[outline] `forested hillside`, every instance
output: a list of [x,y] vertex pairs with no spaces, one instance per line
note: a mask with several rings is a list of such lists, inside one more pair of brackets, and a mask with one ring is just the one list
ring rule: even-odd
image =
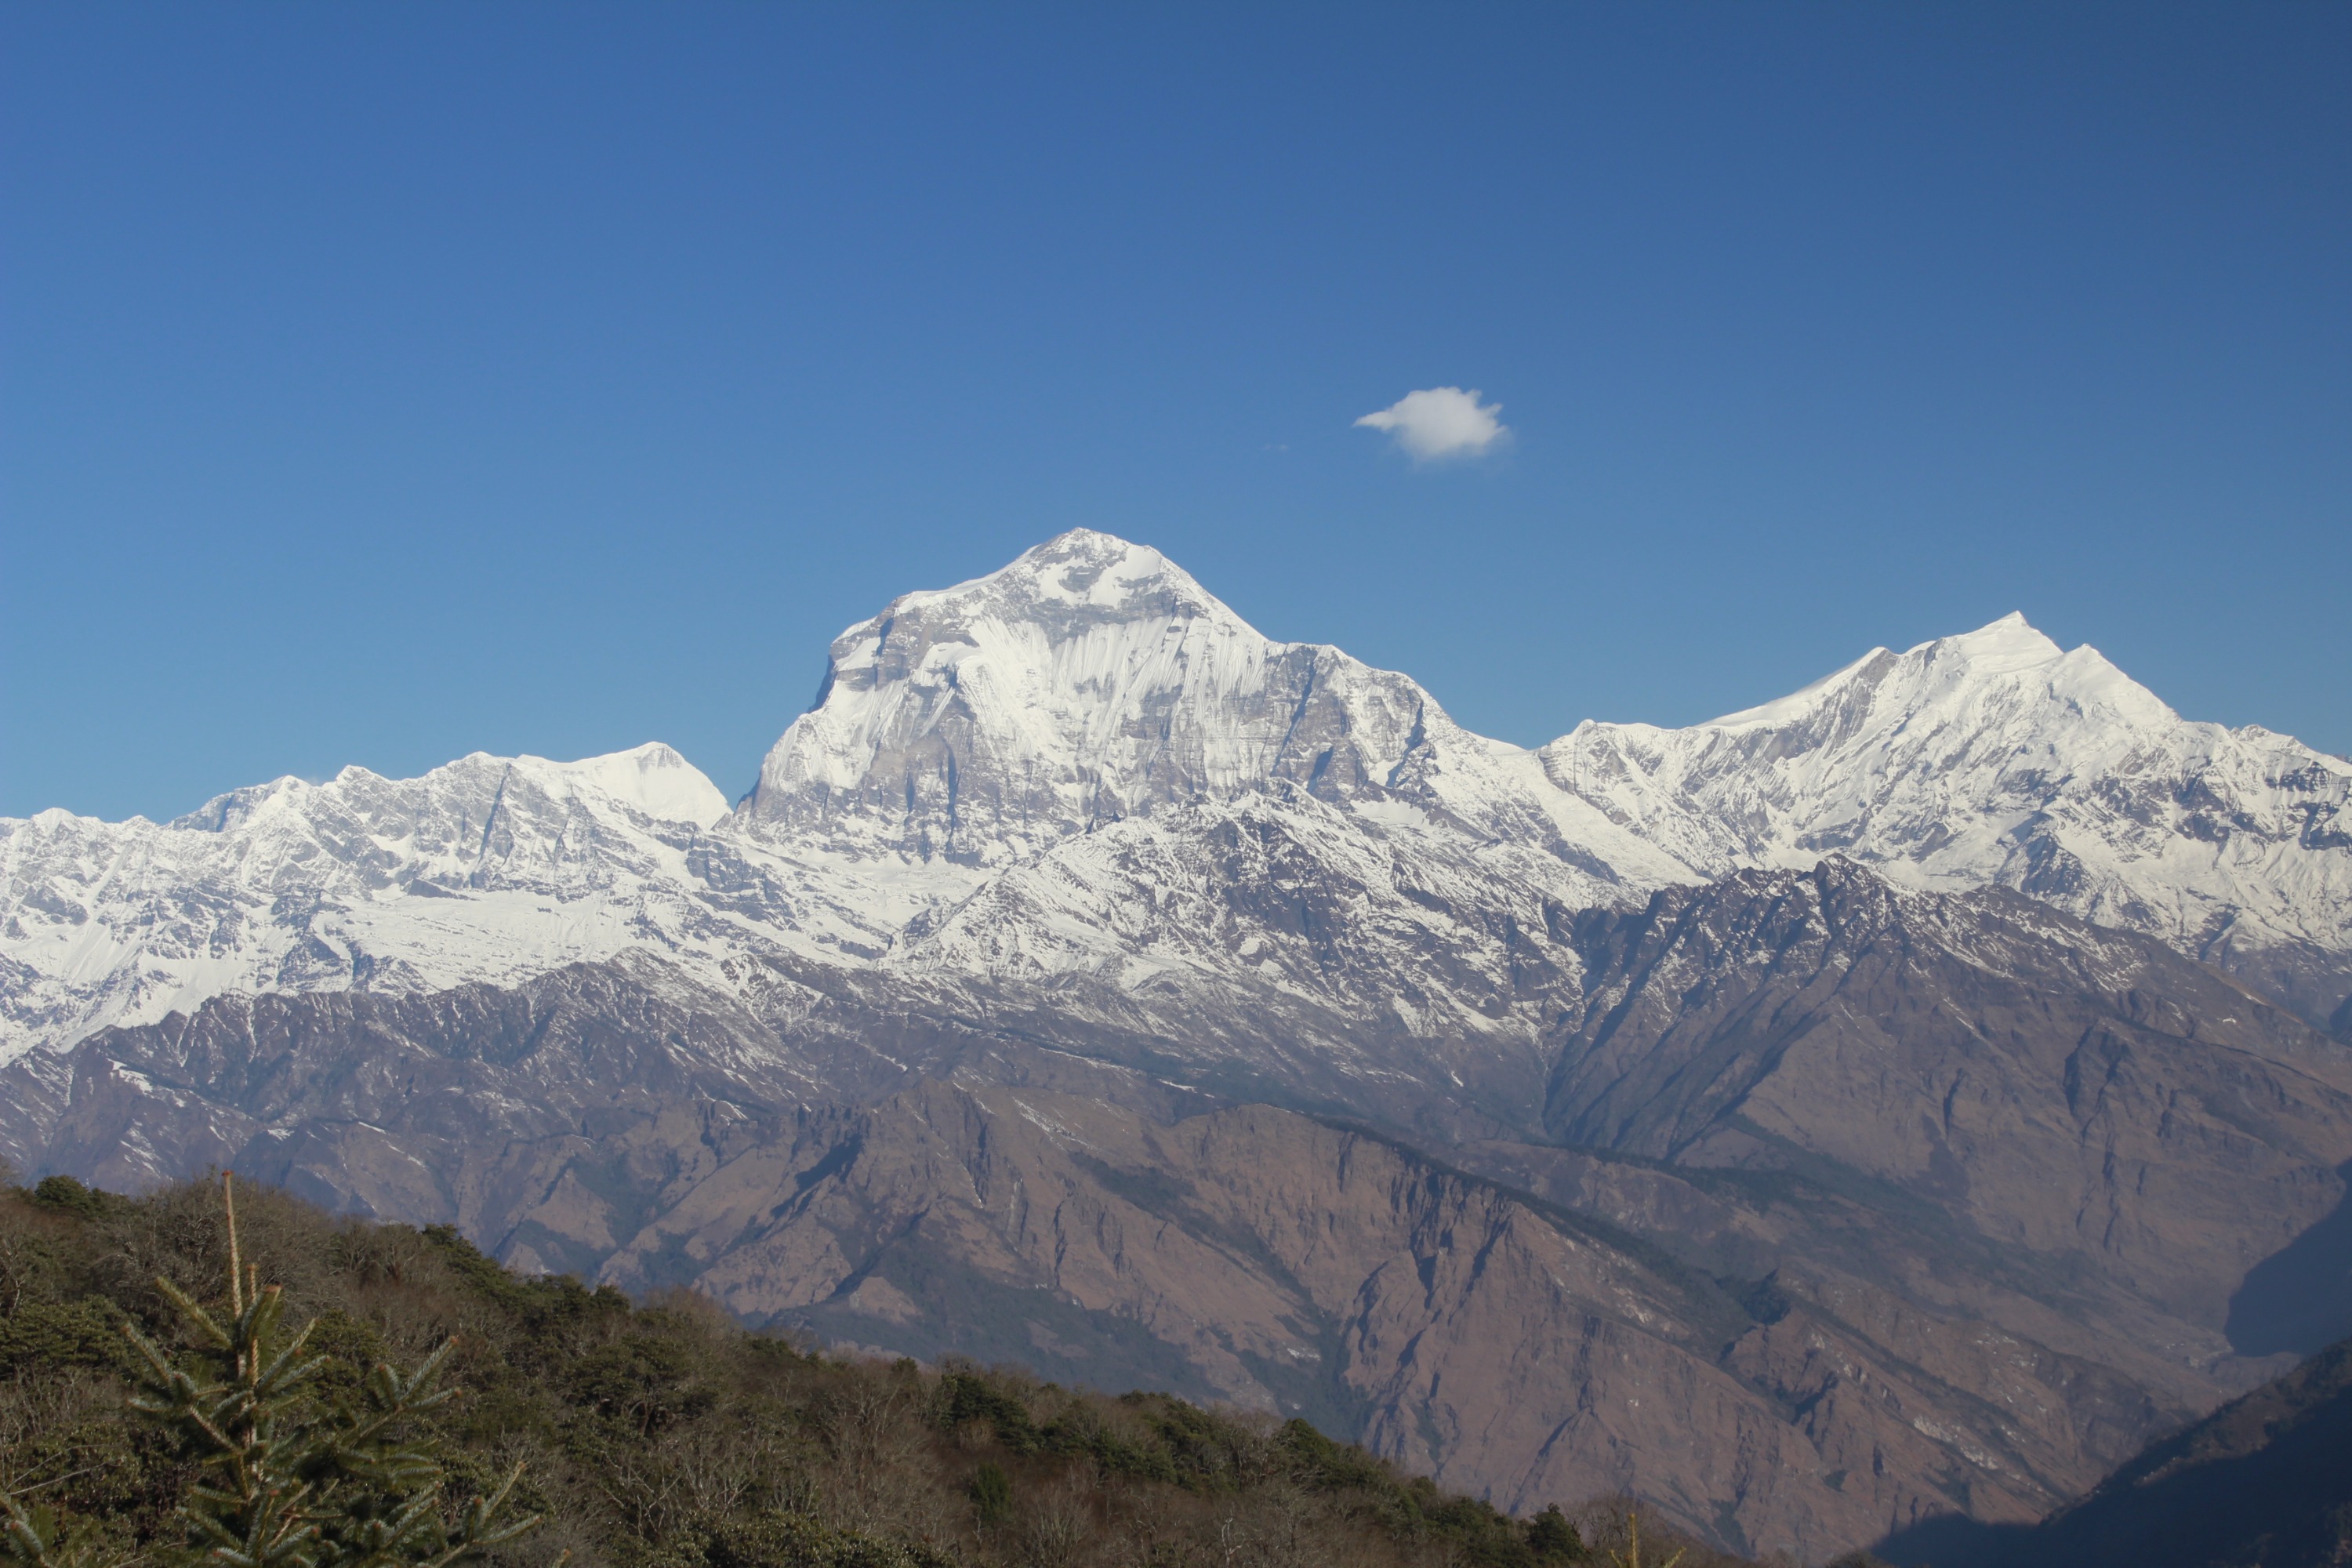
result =
[[[445,1551],[467,1509],[522,1467],[501,1519],[544,1522],[479,1556],[523,1568],[571,1562],[617,1568],[947,1568],[948,1564],[1245,1568],[1318,1565],[1513,1568],[1635,1560],[1623,1510],[1604,1502],[1516,1520],[1325,1438],[1306,1422],[1197,1406],[1151,1392],[1110,1395],[1041,1384],[1015,1369],[863,1360],[746,1332],[700,1299],[678,1293],[640,1303],[569,1278],[517,1278],[446,1227],[418,1229],[336,1217],[276,1192],[238,1188],[236,1233],[252,1282],[280,1287],[285,1343],[307,1327],[319,1370],[287,1385],[279,1429],[297,1434],[361,1411],[453,1340],[439,1382],[461,1393],[378,1434],[378,1449],[421,1457],[406,1472],[379,1464],[387,1497],[415,1500],[440,1471],[439,1520],[402,1562]],[[204,1382],[201,1321],[158,1280],[173,1281],[230,1332],[255,1296],[229,1300],[231,1229],[220,1184],[185,1184],[130,1199],[55,1177],[0,1194],[0,1477],[19,1521],[8,1554],[103,1565],[190,1561],[184,1509],[193,1483],[226,1484],[189,1425],[128,1406],[131,1392],[171,1403],[137,1336]],[[1654,1528],[1643,1529],[1638,1561],[1703,1568],[1734,1562]]]

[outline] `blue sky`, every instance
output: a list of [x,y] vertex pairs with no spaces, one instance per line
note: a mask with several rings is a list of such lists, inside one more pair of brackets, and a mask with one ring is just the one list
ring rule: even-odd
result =
[[[2093,642],[2189,716],[2264,724],[2352,752],[2352,8],[2338,5],[1009,7],[426,5],[0,9],[0,810],[173,815],[237,784],[356,763],[404,775],[474,749],[571,757],[665,738],[734,792],[816,687],[827,640],[898,592],[971,576],[1068,526],[1097,526],[1160,546],[1271,636],[1325,641],[1420,678],[1466,724],[1532,743],[1590,716],[1684,723],[1780,694],[1879,644],[1901,647],[2020,609],[2063,643]],[[1477,459],[1417,465],[1359,416],[1445,384],[1481,390],[1511,435]]]

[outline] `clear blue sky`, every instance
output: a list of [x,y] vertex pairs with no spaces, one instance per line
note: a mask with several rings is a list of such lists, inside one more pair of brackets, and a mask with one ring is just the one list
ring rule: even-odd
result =
[[[1881,643],[1899,647],[2021,610],[2063,643],[2093,642],[2188,714],[2352,742],[2352,5],[1536,6],[31,5],[0,15],[0,810],[173,815],[237,784],[354,763],[404,775],[474,749],[571,757],[665,738],[734,792],[817,685],[827,640],[901,590],[960,580],[1079,523],[1160,545],[1272,636],[1323,641],[1418,677],[1466,724],[1532,743],[1590,716],[1683,723],[1780,694]],[[1447,384],[1501,403],[1508,447],[1475,462],[1416,467],[1357,416]]]

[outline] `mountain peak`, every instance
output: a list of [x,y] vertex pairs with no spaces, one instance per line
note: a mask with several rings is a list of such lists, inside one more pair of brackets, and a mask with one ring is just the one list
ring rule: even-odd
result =
[[[2054,664],[2068,657],[2058,644],[2028,623],[2021,612],[2012,612],[1976,630],[1919,643],[1899,655],[1883,647],[1787,696],[1706,721],[1700,730],[1769,729],[1804,721],[1826,706],[1847,708],[1868,703],[1874,695],[1890,685],[1916,701],[1957,686]],[[2076,650],[2105,664],[2093,650]]]
[[1074,529],[1031,548],[998,570],[943,589],[917,591],[898,596],[878,617],[845,631],[834,650],[910,616],[937,618],[975,615],[1061,623],[1073,616],[1086,620],[1209,616],[1256,636],[1240,617],[1162,552],[1097,530]]
[[527,756],[516,759],[516,766],[531,766],[565,784],[591,785],[657,820],[686,821],[705,828],[726,817],[729,808],[726,797],[709,779],[672,747],[658,742],[563,764]]
[[1991,673],[2025,668],[2053,661],[2064,656],[2061,646],[2029,623],[2021,612],[2013,611],[1974,631],[1933,640],[1909,650],[1912,656],[1957,658],[1978,670]]
[[1029,549],[992,575],[1003,578],[1019,577],[1035,583],[1040,590],[1074,602],[1101,603],[1107,597],[1117,599],[1131,587],[1146,584],[1178,586],[1207,598],[1196,581],[1158,550],[1099,531],[1078,527]]
[[1284,778],[1330,793],[1391,776],[1435,710],[1412,681],[1365,668],[1332,647],[1269,640],[1155,549],[1084,528],[1047,540],[995,572],[945,589],[908,593],[835,640],[820,699],[772,749],[742,815],[766,824],[850,826],[920,858],[977,857],[976,864],[1170,803],[1222,797]]

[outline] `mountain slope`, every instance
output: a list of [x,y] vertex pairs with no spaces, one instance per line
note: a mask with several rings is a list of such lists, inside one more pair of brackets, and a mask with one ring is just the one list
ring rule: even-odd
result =
[[[1821,1455],[1778,1405],[1717,1360],[1719,1343],[1749,1331],[1748,1316],[1718,1287],[1597,1230],[1551,1219],[1496,1188],[1440,1170],[1392,1146],[1258,1107],[1160,1123],[1070,1094],[961,1082],[912,1089],[794,1163],[851,1151],[838,1166],[806,1183],[778,1159],[756,1191],[730,1186],[724,1210],[677,1216],[698,1227],[681,1242],[663,1221],[639,1247],[692,1256],[706,1236],[734,1248],[701,1279],[738,1310],[879,1345],[1014,1356],[1064,1375],[1133,1374],[1139,1327],[1161,1346],[1160,1377],[1221,1397],[1311,1414],[1415,1468],[1457,1478],[1515,1509],[1633,1486],[1722,1540],[1768,1540],[1814,1553],[1947,1505],[1919,1477],[1943,1457],[1884,1413],[1851,1412],[1845,1429],[1909,1453],[1879,1481],[1841,1491]],[[1996,1517],[2024,1517],[2052,1493],[2028,1484],[2027,1500],[1980,1500]],[[784,1200],[747,1236],[735,1230],[744,1205],[766,1211],[772,1195]]]
[[2315,1029],[2352,988],[2352,844],[2339,824],[2352,767],[2273,735],[2186,723],[2087,648],[2065,654],[2019,621],[1863,661],[1785,701],[1681,731],[1592,724],[1535,752],[1465,732],[1415,684],[1325,647],[1265,639],[1157,552],[1081,530],[969,584],[906,596],[835,641],[825,690],[779,742],[737,808],[666,747],[568,764],[473,756],[417,780],[280,781],[165,826],[42,816],[0,826],[1,1143],[18,1165],[135,1187],[226,1163],[348,1210],[457,1223],[515,1265],[713,1290],[741,1311],[901,1351],[998,1345],[1064,1373],[1318,1408],[1396,1458],[1520,1501],[1633,1484],[1727,1546],[1829,1550],[1953,1512],[2025,1520],[2085,1487],[2149,1439],[2271,1374],[2246,1305],[2320,1244],[2352,1166],[2352,1051]]
[[1992,1527],[1942,1520],[1900,1531],[1879,1549],[1899,1564],[1933,1563],[1942,1568],[2332,1568],[2352,1553],[2352,1342],[2333,1346],[2284,1376],[2149,1447],[2080,1500],[2036,1528]]
[[[518,1500],[544,1524],[495,1552],[500,1563],[669,1568],[687,1563],[953,1568],[1006,1561],[1093,1566],[1141,1558],[1274,1563],[1341,1558],[1362,1568],[1421,1568],[1433,1551],[1496,1568],[1571,1568],[1626,1542],[1622,1515],[1603,1507],[1568,1520],[1517,1521],[1294,1423],[1141,1393],[1121,1397],[1044,1384],[1016,1370],[845,1362],[750,1332],[675,1293],[642,1305],[575,1281],[501,1271],[452,1231],[356,1222],[241,1181],[236,1188],[239,1247],[315,1357],[300,1380],[326,1404],[359,1386],[373,1366],[411,1367],[439,1344],[440,1385],[461,1396],[404,1425],[408,1468],[448,1476],[442,1519],[521,1463]],[[188,1555],[177,1510],[206,1473],[172,1460],[175,1435],[124,1402],[138,1363],[117,1330],[126,1321],[169,1343],[187,1324],[151,1279],[173,1279],[199,1297],[231,1267],[219,1185],[197,1183],[130,1198],[54,1178],[33,1190],[0,1189],[0,1252],[11,1264],[0,1310],[0,1470],[40,1479],[29,1513],[67,1542],[47,1560],[139,1563]],[[1652,1516],[1641,1533],[1692,1568],[1745,1568],[1663,1530]],[[279,1434],[329,1436],[299,1403],[278,1425]],[[311,1514],[331,1530],[357,1489],[344,1485]],[[431,1518],[431,1489],[409,1492]]]
[[[1912,894],[1835,860],[1806,874],[1752,873],[1569,920],[1550,940],[1574,968],[1544,983],[1553,1012],[1507,1113],[1508,1057],[1458,1035],[1465,1072],[1368,1037],[1334,1060],[1306,1046],[1349,1037],[1342,1013],[1234,1004],[1222,1042],[1163,1037],[1147,1005],[1122,1015],[1078,983],[1066,1010],[900,972],[764,965],[723,990],[650,957],[566,969],[517,989],[236,999],[13,1065],[0,1079],[11,1156],[135,1186],[163,1172],[224,1162],[344,1208],[460,1223],[509,1260],[646,1288],[690,1283],[741,1314],[901,1353],[1014,1356],[1070,1380],[1154,1385],[1309,1414],[1402,1461],[1517,1505],[1630,1486],[1724,1545],[1823,1554],[1948,1512],[2029,1521],[2278,1363],[2233,1356],[2224,1329],[2236,1280],[2342,1199],[2350,1051],[2148,939],[2100,931],[2012,895]],[[1410,1133],[1441,1158],[1332,1120],[1342,1115]],[[1209,885],[1277,887],[1295,878],[1250,868]],[[1171,922],[1215,937],[1214,920],[1178,906]]]
[[507,994],[478,988],[407,1000],[346,994],[214,1003],[187,1023],[100,1034],[76,1049],[78,1096],[58,1151],[94,1170],[136,1175],[143,1161],[230,1162],[340,1207],[460,1222],[522,1267],[565,1267],[637,1289],[688,1282],[744,1316],[902,1353],[1017,1358],[1069,1381],[1167,1387],[1316,1417],[1398,1459],[1520,1507],[1631,1488],[1710,1539],[1825,1553],[1962,1503],[1982,1519],[2031,1519],[2210,1399],[2200,1380],[2106,1363],[1927,1312],[1888,1331],[1855,1310],[1879,1300],[1863,1281],[1724,1279],[1594,1215],[1542,1205],[1377,1138],[1267,1108],[1235,1105],[1018,1042],[974,1038],[949,1069],[859,1110],[799,1104],[797,1082],[761,1074],[741,1018],[658,977],[587,967]]
[[1827,1159],[1942,1207],[1982,1235],[2051,1257],[2073,1257],[2181,1318],[2221,1327],[2235,1281],[2332,1209],[2344,1192],[2335,1167],[2352,1157],[2352,1050],[2150,940],[2101,930],[2000,892],[1954,899],[1904,893],[1834,857],[1805,874],[1743,872],[1706,889],[1662,891],[1640,912],[1594,911],[1579,922],[1587,992],[1560,1033],[1546,1120],[1560,1142],[1696,1164],[1769,1167],[1790,1159]]
[[2352,764],[2266,731],[2186,721],[2090,647],[2065,651],[2014,615],[1972,634],[1932,641],[1898,655],[1881,648],[1795,696],[1684,730],[1587,723],[1541,750],[1548,777],[1712,877],[1743,867],[1803,867],[1833,851],[1867,863],[1899,883],[1948,890],[2004,886],[2103,924],[2146,932],[2237,973],[2316,1023],[2352,988]]
[[471,755],[415,780],[393,781],[351,767],[322,785],[289,778],[225,795],[173,823],[103,823],[55,810],[0,824],[0,1055],[67,1045],[106,1024],[151,1022],[222,994],[363,989],[412,994],[473,981],[510,984],[585,959],[605,959],[643,942],[685,946],[709,935],[709,916],[684,893],[696,834],[726,816],[724,797],[673,750],[655,745],[574,763]]
[[[1340,812],[1363,835],[1404,835],[1457,881],[1520,885],[1529,898],[1479,897],[1471,927],[1545,904],[1582,910],[1756,868],[1800,868],[1835,849],[1919,888],[2006,887],[2217,963],[2317,1023],[2352,994],[2352,766],[2277,735],[2183,721],[2089,648],[2065,653],[2019,620],[1861,661],[1792,698],[1683,731],[1591,723],[1534,752],[1469,734],[1412,682],[1320,646],[1267,640],[1154,551],[1078,530],[973,583],[907,595],[836,641],[821,700],[777,742],[752,792],[731,815],[707,780],[661,746],[570,764],[473,756],[409,782],[350,770],[322,786],[289,780],[226,796],[173,824],[103,824],[55,812],[0,824],[0,1054],[64,1046],[106,1022],[148,1022],[226,992],[429,989],[472,981],[505,984],[647,944],[717,983],[729,958],[789,954],[841,966],[941,963],[946,947],[921,940],[1006,875],[1054,879],[1053,860],[1102,828],[1148,834],[1171,815],[1258,799]],[[1407,1033],[1440,1035],[1482,998],[1449,989]],[[1250,954],[1219,971],[1246,984]]]

